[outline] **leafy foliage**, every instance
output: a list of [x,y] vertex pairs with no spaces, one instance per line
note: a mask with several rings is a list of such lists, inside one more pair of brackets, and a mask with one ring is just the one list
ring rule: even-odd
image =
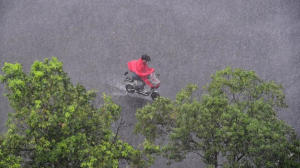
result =
[[3,143],[4,137],[2,136],[0,136],[0,167],[4,167],[17,168],[21,167],[21,158],[11,154],[5,150],[4,146],[3,148]]
[[[288,126],[276,117],[276,111],[288,107],[284,102],[285,95],[283,92],[283,87],[273,82],[265,82],[253,71],[248,71],[241,69],[232,69],[229,67],[212,75],[212,82],[203,88],[208,92],[199,101],[194,95],[198,88],[196,85],[189,85],[177,94],[175,101],[165,98],[160,98],[138,110],[136,115],[138,121],[135,127],[135,132],[144,135],[151,144],[157,143],[160,147],[156,153],[161,154],[171,160],[182,161],[188,152],[196,153],[207,164],[215,167],[219,166],[230,167],[278,167],[287,166],[295,167],[299,166],[300,147],[294,129]],[[225,158],[226,162],[219,162],[220,157]]]
[[88,91],[82,86],[78,84],[74,86],[63,70],[63,63],[58,61],[55,57],[50,60],[47,59],[43,62],[35,61],[31,68],[30,74],[24,73],[20,64],[14,64],[6,63],[2,69],[6,73],[1,77],[1,82],[6,84],[6,87],[9,92],[6,94],[15,113],[9,113],[9,118],[7,122],[7,126],[8,132],[2,137],[0,145],[0,166],[19,167],[21,164],[27,167],[119,167],[119,159],[124,159],[133,165],[140,167],[144,167],[145,163],[142,159],[142,153],[135,149],[130,145],[119,140],[113,133],[110,128],[111,124],[120,117],[121,108],[113,102],[109,96],[103,94],[104,103],[100,108],[96,108],[93,104],[96,95],[95,91]]

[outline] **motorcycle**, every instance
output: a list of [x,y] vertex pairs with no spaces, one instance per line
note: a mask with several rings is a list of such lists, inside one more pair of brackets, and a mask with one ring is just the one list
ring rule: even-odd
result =
[[160,84],[160,82],[156,77],[155,73],[151,73],[148,77],[148,79],[151,84],[151,87],[150,85],[146,84],[149,86],[150,86],[150,90],[140,90],[138,81],[139,82],[138,80],[134,80],[133,78],[128,76],[128,72],[127,70],[124,74],[126,77],[124,81],[126,90],[127,92],[132,94],[135,93],[135,92],[144,96],[150,96],[152,99],[153,101],[156,97],[157,99],[160,95],[157,89],[159,88]]

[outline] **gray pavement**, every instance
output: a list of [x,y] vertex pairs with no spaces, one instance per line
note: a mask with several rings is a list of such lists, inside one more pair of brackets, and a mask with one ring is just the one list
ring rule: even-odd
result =
[[[124,119],[129,123],[135,123],[135,110],[150,102],[149,98],[136,95],[127,95],[122,83],[124,72],[127,68],[126,63],[133,59],[138,59],[143,53],[151,56],[152,61],[149,66],[154,68],[160,73],[161,85],[160,92],[163,97],[175,98],[176,93],[189,83],[195,83],[201,87],[209,82],[211,74],[228,66],[237,67],[256,71],[258,75],[267,81],[273,80],[283,85],[285,90],[288,109],[278,112],[278,116],[296,129],[300,136],[300,101],[299,97],[300,73],[300,0],[214,0],[104,0],[0,0],[0,67],[4,66],[4,62],[18,62],[22,64],[25,70],[29,71],[31,64],[36,60],[41,60],[54,56],[64,63],[64,69],[69,75],[73,82],[82,84],[88,89],[96,89],[102,92],[112,95],[114,100],[122,106]],[[12,111],[6,98],[0,96],[0,133],[5,131],[4,125],[7,117],[7,113]],[[172,165],[171,167],[202,167],[198,157],[192,155],[184,162]],[[143,140],[141,137],[131,135],[132,127],[122,133],[124,140],[134,145]],[[159,159],[153,167],[166,167],[163,159]],[[0,85],[0,94],[4,92],[4,85]]]

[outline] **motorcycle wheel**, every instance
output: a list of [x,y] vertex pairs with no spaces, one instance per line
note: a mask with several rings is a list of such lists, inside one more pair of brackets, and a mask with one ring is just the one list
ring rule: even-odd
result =
[[151,97],[153,101],[155,99],[161,96],[159,94],[158,92],[152,92]]
[[134,93],[135,91],[134,86],[130,84],[127,84],[126,87],[126,91],[129,93]]

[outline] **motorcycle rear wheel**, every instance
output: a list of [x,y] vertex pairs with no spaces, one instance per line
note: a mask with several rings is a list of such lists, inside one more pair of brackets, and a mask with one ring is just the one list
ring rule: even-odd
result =
[[135,91],[134,86],[130,84],[127,84],[126,87],[126,91],[129,93],[134,93]]

